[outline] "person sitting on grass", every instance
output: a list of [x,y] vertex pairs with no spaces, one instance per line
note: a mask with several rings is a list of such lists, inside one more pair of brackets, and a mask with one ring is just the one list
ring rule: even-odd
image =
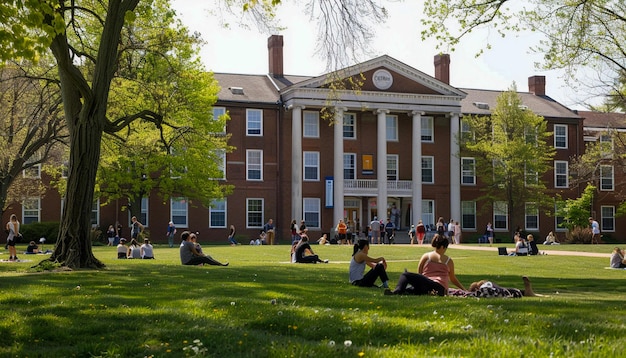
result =
[[295,263],[314,263],[321,262],[328,263],[328,260],[321,260],[318,255],[315,254],[310,246],[308,236],[303,235],[300,240],[295,249]]
[[142,259],[154,259],[153,249],[153,245],[150,242],[148,238],[144,238],[144,243],[140,248],[140,254]]
[[431,244],[435,251],[423,254],[418,265],[418,273],[414,273],[405,271],[400,277],[398,283],[393,291],[386,289],[385,294],[396,294],[435,295],[444,296],[448,294],[449,281],[462,290],[466,289],[455,276],[454,261],[445,254],[449,244],[448,240],[444,235],[436,234]]
[[197,235],[188,231],[184,231],[181,235],[182,242],[180,248],[180,257],[182,265],[201,265],[206,264],[220,266],[228,266],[229,264],[228,262],[223,264],[214,259],[210,256],[198,252],[194,244],[191,240]]
[[25,254],[35,254],[39,253],[39,251],[38,247],[34,241],[30,241],[29,245],[27,247]]
[[120,259],[127,259],[128,248],[125,246],[126,242],[126,240],[125,238],[121,238],[119,243],[117,246],[117,258]]
[[539,250],[537,245],[535,241],[534,242],[534,237],[532,234],[528,234],[527,236],[527,240],[529,249],[529,255],[537,255],[539,254]]
[[610,260],[610,267],[613,268],[626,268],[626,260],[624,257],[624,253],[619,247],[615,247],[611,255]]
[[130,259],[140,259],[141,257],[141,248],[139,244],[136,239],[131,239],[131,241],[128,247],[127,258]]
[[[362,287],[373,287],[377,279],[380,278],[382,282],[382,287],[388,289],[388,283],[389,279],[386,272],[387,264],[384,257],[373,258],[368,255],[370,246],[368,240],[361,239],[353,246],[353,254],[350,262],[349,271],[349,281],[354,285]],[[372,268],[364,275],[366,265]]]

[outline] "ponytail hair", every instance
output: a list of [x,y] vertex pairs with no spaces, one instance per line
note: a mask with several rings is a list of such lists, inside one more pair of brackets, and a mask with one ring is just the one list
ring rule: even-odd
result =
[[368,240],[364,239],[359,239],[356,244],[354,244],[352,257],[353,256],[358,252],[358,251],[363,249],[365,246],[369,246],[369,244]]

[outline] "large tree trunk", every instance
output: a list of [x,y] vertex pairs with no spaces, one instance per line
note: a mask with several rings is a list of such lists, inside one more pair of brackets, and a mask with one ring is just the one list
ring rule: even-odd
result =
[[100,155],[100,146],[102,134],[102,128],[98,124],[99,120],[81,120],[72,130],[71,136],[69,173],[63,215],[56,246],[52,255],[51,260],[73,268],[100,268],[104,266],[92,253],[91,230],[91,224],[90,220],[93,205],[94,189],[98,164]]

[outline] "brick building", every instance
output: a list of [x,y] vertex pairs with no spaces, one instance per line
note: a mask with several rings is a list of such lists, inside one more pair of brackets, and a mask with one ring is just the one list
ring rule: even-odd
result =
[[[215,116],[228,111],[230,118],[226,130],[231,136],[229,143],[237,149],[224,157],[225,181],[235,187],[234,193],[209,209],[195,206],[192,198],[180,198],[164,203],[157,197],[144,198],[142,220],[151,232],[151,239],[156,242],[164,241],[167,222],[173,218],[178,228],[199,231],[203,241],[225,242],[229,224],[235,224],[240,239],[256,237],[263,224],[271,218],[276,225],[279,243],[290,242],[289,225],[292,220],[305,220],[312,239],[332,230],[340,218],[347,218],[352,231],[363,231],[374,216],[383,219],[393,215],[404,231],[421,218],[426,224],[434,224],[439,216],[460,221],[466,240],[483,234],[486,222],[495,222],[496,235],[506,240],[517,224],[544,237],[550,230],[565,235],[556,225],[559,219],[537,211],[527,212],[524,218],[509,218],[502,208],[486,211],[478,210],[476,201],[480,183],[472,169],[472,158],[458,157],[459,149],[456,139],[463,126],[462,115],[490,115],[500,91],[452,87],[450,83],[450,58],[447,54],[434,56],[434,78],[388,56],[381,56],[339,71],[315,77],[286,75],[283,70],[283,36],[271,36],[268,40],[268,75],[214,73],[221,87],[214,110]],[[569,158],[583,153],[585,143],[584,114],[573,112],[545,94],[545,76],[529,77],[529,92],[518,92],[524,106],[548,120],[548,131],[554,131],[554,171],[545,177],[549,188],[545,195],[576,198],[584,188],[569,185]],[[51,193],[25,209],[17,203],[4,213],[20,212],[24,222],[59,220],[61,198]],[[94,204],[93,224],[105,227],[116,222],[129,225],[128,213],[121,210],[127,203],[119,201],[104,207]],[[329,86],[329,78],[342,79],[346,89]],[[624,232],[625,227],[613,219],[613,230]],[[332,107],[335,118],[326,118],[324,109]],[[359,82],[361,88],[355,92],[348,87],[351,82]],[[601,218],[604,232],[610,222]],[[608,213],[599,202],[598,213]]]

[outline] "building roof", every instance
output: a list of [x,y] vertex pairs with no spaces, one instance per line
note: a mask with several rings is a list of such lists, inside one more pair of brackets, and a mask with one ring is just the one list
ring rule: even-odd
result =
[[218,96],[220,101],[227,101],[249,103],[276,103],[279,99],[279,94],[278,90],[267,75],[226,74],[224,73],[214,73],[214,78],[218,81],[220,88]]
[[[548,96],[538,96],[528,92],[520,92],[518,91],[522,104],[526,106],[534,113],[543,117],[570,119],[580,119],[580,116],[573,111],[557,102]],[[461,101],[462,106],[461,110],[463,114],[480,115],[489,115],[497,105],[497,98],[505,91],[474,89],[467,89],[461,88],[461,90],[467,93],[467,97]]]
[[598,129],[605,129],[609,128],[618,129],[626,129],[626,113],[614,113],[616,112],[609,113],[590,111],[578,111],[579,115],[584,118],[584,125],[585,129],[589,129],[593,128]]

